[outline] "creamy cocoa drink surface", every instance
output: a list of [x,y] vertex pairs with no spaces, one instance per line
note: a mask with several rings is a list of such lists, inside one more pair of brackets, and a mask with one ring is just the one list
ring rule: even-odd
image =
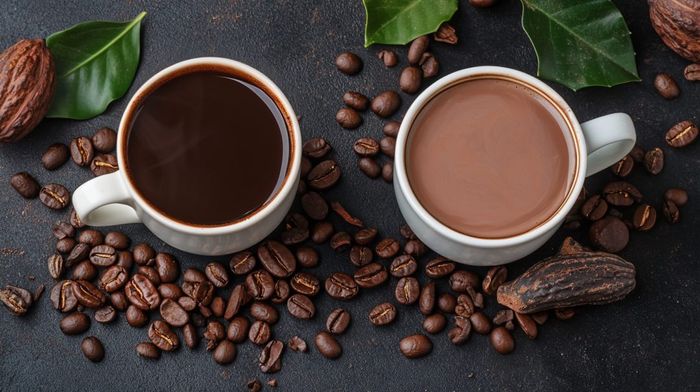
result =
[[563,203],[571,184],[575,162],[570,133],[563,117],[547,99],[525,85],[501,79],[475,79],[451,86],[434,97],[421,109],[410,130],[405,161],[410,185],[421,205],[434,217],[447,226],[461,233],[480,238],[505,238],[524,233],[544,222],[555,213]]

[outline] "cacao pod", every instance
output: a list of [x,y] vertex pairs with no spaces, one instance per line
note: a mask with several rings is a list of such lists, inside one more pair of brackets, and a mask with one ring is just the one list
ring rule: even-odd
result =
[[682,57],[694,62],[700,62],[700,0],[649,0],[650,12],[650,17],[653,27],[664,43]]

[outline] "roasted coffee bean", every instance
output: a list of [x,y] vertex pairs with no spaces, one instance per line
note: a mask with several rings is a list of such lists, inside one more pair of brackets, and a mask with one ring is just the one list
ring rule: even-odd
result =
[[397,65],[398,61],[398,57],[396,53],[394,51],[384,49],[386,50],[382,50],[377,53],[377,57],[384,63],[385,67],[390,68],[391,68]]
[[589,231],[589,238],[596,248],[612,253],[616,253],[625,248],[629,240],[629,230],[623,221],[617,217],[608,216],[592,224]]
[[255,267],[256,263],[256,259],[252,252],[248,251],[242,251],[233,255],[229,263],[230,268],[232,272],[236,275],[245,275],[252,271]]
[[295,317],[301,319],[308,319],[312,318],[315,314],[315,307],[312,301],[306,296],[302,294],[294,294],[288,298],[287,303],[287,308],[290,314]]
[[136,351],[138,355],[144,358],[151,359],[160,359],[160,351],[157,346],[150,342],[141,342],[136,347]]
[[482,288],[483,292],[489,295],[494,295],[496,292],[499,286],[505,282],[507,278],[507,268],[504,266],[497,266],[490,268],[486,275],[482,281]]
[[75,309],[78,303],[76,298],[73,293],[72,286],[73,282],[70,280],[63,280],[54,285],[50,293],[50,300],[54,309],[64,313],[69,312]]
[[50,209],[59,210],[63,209],[70,204],[71,197],[69,191],[63,186],[59,184],[47,184],[40,189],[39,196],[41,202]]
[[469,316],[469,320],[473,330],[477,333],[484,335],[488,334],[491,329],[491,322],[485,314],[481,312],[476,312]]
[[354,274],[354,279],[358,286],[364,288],[372,288],[380,285],[386,281],[389,276],[384,266],[378,263],[370,263],[356,270]]
[[174,282],[177,278],[179,274],[179,266],[172,255],[165,253],[158,253],[155,257],[154,265],[157,272],[159,278],[162,283],[167,283]]
[[248,319],[242,316],[237,316],[229,323],[226,334],[227,339],[235,343],[241,343],[245,340],[248,335],[248,331],[250,323]]
[[654,175],[659,174],[662,170],[664,166],[664,152],[659,148],[657,147],[646,152],[644,160],[644,165],[648,172]]
[[686,80],[691,81],[696,81],[700,80],[700,64],[694,63],[693,64],[689,64],[684,70],[684,76]]
[[12,176],[10,180],[11,186],[23,197],[27,199],[31,199],[35,198],[39,196],[40,190],[40,186],[36,180],[29,173],[25,172],[19,172]]
[[[372,243],[376,237],[377,233],[377,230],[373,228],[363,228],[356,232],[353,237],[356,244],[367,246]],[[371,249],[370,252],[371,254]]]
[[117,250],[123,250],[128,248],[130,241],[128,237],[124,234],[120,232],[113,232],[106,233],[104,240],[104,244],[112,247]]
[[128,272],[131,269],[134,262],[133,260],[133,256],[132,252],[128,251],[119,251],[118,256],[117,265],[124,267]]
[[100,176],[111,173],[116,172],[119,168],[118,164],[117,159],[114,155],[110,154],[97,154],[92,160],[90,164],[90,168],[92,172],[95,176]]
[[246,383],[246,387],[249,392],[260,392],[262,389],[262,383],[257,379],[251,379]]
[[183,284],[183,292],[194,299],[198,305],[208,306],[211,302],[213,298],[214,292],[214,286],[208,281],[201,282],[187,283]]
[[117,313],[114,307],[108,305],[99,309],[95,311],[94,317],[97,322],[105,324],[113,321],[117,318]]
[[514,349],[515,345],[514,339],[510,333],[506,328],[502,327],[495,327],[491,332],[489,336],[489,340],[492,346],[498,353],[503,354],[507,354],[511,353]]
[[382,92],[373,98],[371,102],[371,110],[377,115],[383,118],[389,117],[395,113],[398,109],[401,103],[401,99],[399,95],[395,91],[391,90],[386,91]]
[[90,249],[90,245],[82,243],[77,243],[73,248],[67,257],[65,261],[67,267],[71,267],[77,263],[77,262],[85,260],[89,255]]
[[125,286],[129,278],[128,271],[124,268],[118,265],[115,265],[108,268],[102,275],[99,280],[99,287],[103,290],[109,293],[112,293],[120,289]]
[[459,270],[452,273],[449,279],[450,288],[454,291],[458,293],[467,293],[467,287],[470,286],[475,289],[479,287],[480,283],[478,275],[472,272]]
[[678,223],[680,220],[680,212],[677,206],[673,201],[669,200],[665,200],[663,204],[663,213],[667,221],[672,224]]
[[295,254],[297,261],[301,267],[306,268],[312,268],[317,266],[319,261],[319,256],[317,252],[312,247],[301,246],[296,249]]
[[[186,295],[181,295],[177,300],[178,304],[184,309],[189,312],[190,312],[197,308],[197,304],[195,300],[190,297]],[[160,294],[160,290],[159,288],[159,292]]]
[[447,260],[441,257],[432,260],[426,264],[425,269],[425,274],[429,277],[435,279],[439,278],[444,277],[450,274],[455,270],[456,266],[453,262]]
[[202,336],[206,339],[206,350],[211,352],[215,348],[217,343],[225,338],[226,332],[223,324],[216,320],[212,320],[207,323],[205,331]]
[[324,284],[325,290],[332,298],[342,300],[348,300],[353,298],[358,294],[359,290],[358,286],[351,276],[340,272],[336,272],[326,279]]
[[294,351],[299,352],[306,352],[308,349],[306,342],[301,338],[297,336],[293,336],[293,337],[289,339],[288,344],[289,348]]
[[330,246],[334,251],[339,252],[343,252],[349,248],[352,243],[352,239],[350,235],[346,232],[338,232],[333,235],[330,240]]
[[335,64],[338,70],[347,75],[354,75],[360,72],[363,66],[363,63],[360,57],[355,54],[351,52],[343,52],[337,56],[335,60]]
[[418,67],[412,66],[406,66],[402,71],[400,75],[399,82],[400,89],[404,92],[408,94],[414,94],[420,89],[422,80],[422,71]]
[[214,316],[219,318],[223,317],[225,310],[226,304],[223,299],[222,297],[215,297],[214,298],[209,306]]
[[94,155],[94,149],[91,140],[86,137],[82,136],[72,140],[70,144],[70,151],[72,159],[77,165],[82,166],[88,166],[92,160]]
[[190,267],[184,271],[184,281],[194,283],[200,283],[208,280],[206,276],[203,272],[196,268]]
[[344,333],[347,329],[351,321],[351,316],[349,312],[344,309],[340,308],[335,308],[329,315],[326,321],[326,327],[327,331],[333,334],[338,335]]
[[342,348],[336,339],[329,332],[323,331],[317,334],[314,341],[315,345],[317,349],[325,358],[332,359],[336,359],[342,355]]
[[308,239],[310,234],[308,229],[296,228],[292,228],[282,232],[280,235],[280,238],[283,244],[288,246],[300,244],[304,242]]
[[642,204],[637,207],[633,216],[632,223],[634,228],[640,231],[646,231],[651,229],[655,225],[656,219],[656,212],[655,208],[650,205],[646,204]]
[[86,260],[81,262],[74,266],[71,272],[71,276],[70,276],[72,280],[84,280],[91,281],[97,276],[98,272],[95,266]]
[[57,241],[56,246],[56,251],[60,253],[67,254],[71,252],[73,248],[77,243],[77,241],[73,238],[67,237]]
[[309,186],[314,189],[321,190],[328,189],[337,183],[341,176],[341,170],[339,165],[334,160],[326,160],[321,162],[312,168],[307,177],[308,183]]
[[128,306],[128,301],[125,295],[122,291],[118,291],[110,294],[109,297],[109,301],[113,306],[117,310],[122,312],[126,310]]
[[101,267],[107,267],[112,265],[116,263],[118,257],[117,252],[112,246],[106,245],[98,245],[91,249],[90,254],[90,261],[95,265]]
[[284,227],[287,229],[292,229],[296,228],[301,229],[309,229],[309,222],[305,215],[298,213],[291,213],[285,218]]
[[688,196],[687,192],[683,189],[679,188],[669,188],[664,194],[665,200],[669,200],[673,202],[676,206],[681,207],[686,204],[688,200]]
[[378,256],[386,259],[394,257],[400,250],[400,243],[396,239],[390,238],[385,238],[380,241],[375,247],[375,251]]
[[245,281],[247,292],[251,298],[257,300],[268,300],[274,293],[275,284],[271,275],[266,270],[258,270],[248,274]]
[[331,150],[331,146],[324,138],[320,137],[309,139],[304,142],[302,149],[304,156],[311,158],[321,158],[328,154]]
[[427,316],[424,320],[422,325],[425,331],[431,334],[436,334],[442,331],[445,327],[447,323],[447,320],[445,316],[439,313],[438,313]]
[[135,328],[140,328],[144,326],[148,323],[148,315],[140,309],[132,304],[133,305],[129,305],[126,311],[126,319],[129,325]]
[[172,351],[179,346],[179,339],[176,333],[164,322],[160,320],[156,320],[150,325],[148,332],[148,336],[153,344],[163,351]]
[[152,265],[155,261],[156,253],[150,245],[144,243],[140,243],[133,247],[132,251],[134,262],[139,265]]
[[419,240],[408,240],[404,246],[404,253],[415,257],[419,257],[423,255],[427,252],[427,248],[424,243]]
[[436,76],[439,72],[439,63],[435,56],[431,53],[427,52],[423,54],[419,63],[422,73],[423,78],[430,78]]
[[271,336],[271,331],[269,326],[265,321],[256,320],[250,327],[248,333],[248,337],[251,342],[255,344],[260,346],[266,344],[270,340]]
[[364,95],[358,92],[354,91],[347,91],[343,96],[343,102],[349,107],[356,110],[361,111],[366,110],[369,104],[369,99]]
[[70,219],[69,219],[71,224],[75,229],[84,227],[84,223],[82,222],[74,209],[71,209],[70,214]]
[[504,310],[499,310],[495,315],[493,319],[493,323],[496,325],[502,325],[514,319],[514,313],[512,310],[508,309],[502,309]]
[[259,302],[253,302],[250,306],[250,314],[254,319],[264,321],[271,325],[276,323],[279,319],[279,314],[275,308],[265,303]]
[[63,317],[60,322],[59,325],[62,332],[67,335],[75,335],[80,334],[86,331],[90,328],[91,322],[89,317],[85,314],[81,312],[74,312],[70,314]]
[[638,189],[631,184],[621,181],[608,183],[603,189],[603,194],[607,202],[615,206],[629,206],[641,200],[642,196]]
[[358,160],[358,167],[367,177],[372,178],[377,178],[381,173],[381,168],[377,162],[373,158],[367,157],[363,157]]
[[412,41],[409,47],[407,57],[409,64],[413,65],[418,64],[423,54],[428,48],[430,41],[428,36],[420,36]]
[[369,137],[363,137],[356,140],[353,145],[353,149],[356,154],[363,157],[374,156],[378,154],[380,149],[379,143],[376,139]]
[[395,138],[386,136],[380,140],[380,148],[383,154],[390,157],[394,157],[395,150],[396,140]]
[[263,373],[274,373],[278,372],[281,368],[281,357],[284,350],[284,346],[283,342],[276,340],[272,340],[265,346],[259,357],[259,367]]
[[515,312],[515,318],[519,325],[527,337],[532,340],[536,338],[538,333],[537,325],[533,319],[530,315]]
[[333,225],[329,222],[325,221],[321,221],[314,224],[311,231],[311,239],[314,243],[319,244],[324,243],[329,240],[334,233]]
[[352,246],[349,256],[351,263],[357,267],[361,267],[367,265],[372,261],[373,257],[372,250],[365,246]]
[[385,182],[389,183],[393,182],[393,164],[390,162],[385,162],[382,166],[382,171],[381,173],[382,177],[385,181]]
[[432,313],[435,306],[436,298],[436,290],[434,282],[430,282],[421,289],[419,300],[419,308],[420,312],[424,315],[428,315]]
[[389,268],[391,275],[398,278],[409,276],[414,274],[418,268],[418,264],[414,258],[410,255],[406,254],[395,257]]
[[281,304],[286,302],[291,292],[291,289],[288,283],[284,280],[279,280],[275,282],[275,283],[273,296],[270,299],[271,302],[275,304]]
[[48,263],[48,269],[50,276],[54,279],[59,279],[63,273],[65,264],[64,260],[62,256],[58,254],[54,254],[48,258],[47,265]]
[[176,327],[181,327],[189,322],[189,316],[187,312],[175,301],[171,299],[164,299],[160,306],[160,314],[163,320],[164,320],[170,325]]
[[329,210],[328,204],[325,200],[321,195],[317,193],[312,191],[304,194],[301,198],[301,204],[302,208],[307,215],[312,219],[317,220],[322,220],[326,218],[328,214]]
[[395,297],[398,302],[404,305],[409,305],[414,303],[418,300],[420,293],[420,285],[417,279],[410,277],[404,277],[399,280],[396,286],[395,291]]
[[635,145],[628,155],[633,159],[635,163],[641,163],[643,160],[645,152],[643,148],[639,145]]
[[655,76],[654,82],[654,86],[658,93],[664,98],[669,100],[677,98],[680,94],[680,90],[677,84],[673,78],[669,74],[665,73],[660,73]]
[[432,343],[429,338],[424,335],[420,334],[416,334],[403,338],[400,342],[400,350],[404,356],[410,359],[420,358],[428,354],[432,351]]
[[438,309],[445,313],[454,313],[457,303],[456,298],[452,294],[446,293],[442,293],[438,298]]
[[335,117],[336,121],[342,128],[349,129],[356,129],[361,125],[363,121],[362,117],[354,108],[345,107],[338,110]]
[[399,121],[391,120],[393,121],[388,121],[383,127],[383,132],[385,136],[387,136],[397,138],[401,123]]
[[595,221],[600,219],[604,217],[608,210],[608,205],[606,201],[599,195],[594,195],[589,198],[586,201],[580,208],[580,212],[583,217],[591,221]]
[[684,147],[690,144],[697,139],[699,132],[698,127],[693,122],[685,120],[675,125],[668,130],[665,136],[666,141],[669,146],[677,148]]
[[300,172],[302,178],[306,178],[308,174],[312,168],[312,165],[311,160],[305,157],[302,157],[301,163]]
[[91,139],[93,145],[96,150],[103,153],[107,153],[111,152],[115,149],[116,145],[117,137],[117,133],[111,128],[104,127],[97,130]]
[[104,235],[97,230],[91,229],[85,229],[80,233],[77,240],[81,243],[87,244],[92,247],[95,247],[104,243]]
[[210,282],[217,288],[222,288],[228,285],[229,279],[226,269],[223,264],[216,262],[212,262],[207,264],[205,268],[205,273]]
[[234,343],[228,340],[222,340],[216,347],[213,354],[213,358],[215,362],[221,365],[231,364],[235,359],[236,355],[236,347]]
[[634,159],[630,155],[626,155],[625,157],[616,163],[611,167],[612,172],[616,175],[623,178],[628,176],[632,171],[634,167]]
[[124,290],[129,301],[140,309],[145,311],[157,309],[160,304],[160,296],[154,284],[145,276],[137,273],[133,275],[133,276],[126,285]]
[[0,300],[12,314],[19,316],[25,315],[32,305],[34,300],[31,293],[27,290],[13,285],[7,285],[6,287],[0,290]]
[[197,347],[199,343],[199,337],[196,329],[193,324],[188,323],[182,328],[183,339],[185,344],[188,348],[193,349]]
[[472,326],[470,320],[466,318],[459,316],[455,316],[455,326],[448,332],[448,336],[451,342],[455,345],[460,345],[465,343],[468,339],[471,333]]
[[285,278],[291,276],[296,269],[296,259],[293,254],[284,244],[271,240],[261,244],[257,250],[257,256],[264,268],[274,276],[280,278]]
[[95,363],[100,362],[103,360],[105,353],[104,347],[99,339],[93,336],[90,336],[83,339],[81,343],[81,350],[86,358]]
[[459,316],[467,318],[471,316],[475,311],[475,306],[472,299],[468,295],[462,294],[457,297],[457,304],[455,308],[455,314]]
[[75,280],[72,285],[73,293],[78,301],[78,303],[88,308],[96,309],[102,306],[106,301],[106,295],[90,282],[85,280]]
[[300,272],[291,277],[290,284],[291,288],[298,293],[303,294],[309,296],[313,296],[317,295],[320,291],[320,282],[318,278],[312,274]]
[[65,144],[61,143],[56,143],[49,146],[46,151],[42,154],[41,161],[42,164],[45,169],[50,171],[55,170],[62,166],[68,160],[69,156],[69,149]]
[[136,271],[136,273],[143,275],[156,286],[160,285],[161,283],[159,275],[156,269],[152,267],[148,266],[139,266]]

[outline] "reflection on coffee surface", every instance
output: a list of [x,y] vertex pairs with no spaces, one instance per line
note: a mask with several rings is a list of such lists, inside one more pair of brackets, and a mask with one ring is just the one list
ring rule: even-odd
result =
[[289,155],[289,138],[283,114],[272,99],[257,86],[222,73],[203,71],[195,71],[170,79],[143,98],[133,116],[126,145],[127,170],[139,193],[152,205],[166,215],[183,222],[198,225],[221,225],[241,219],[264,205],[281,185],[285,177]]
[[511,81],[496,79],[476,79],[451,86],[434,97],[423,107],[412,125],[407,143],[406,166],[410,186],[421,204],[432,216],[450,228],[465,234],[482,238],[505,238],[524,233],[544,222],[556,212],[563,203],[571,185],[575,162],[572,140],[565,120],[555,107],[542,96],[528,87]]

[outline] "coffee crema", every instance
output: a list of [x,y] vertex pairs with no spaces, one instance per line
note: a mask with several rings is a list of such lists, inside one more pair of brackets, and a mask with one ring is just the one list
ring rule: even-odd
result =
[[160,212],[184,223],[205,226],[223,225],[242,219],[265,205],[282,185],[286,174],[290,152],[289,136],[284,116],[272,98],[256,85],[223,72],[198,70],[176,76],[157,86],[139,101],[130,123],[126,144],[126,168],[139,194]]
[[451,86],[437,94],[423,107],[414,120],[408,136],[405,162],[409,183],[420,204],[441,223],[463,234],[481,238],[507,238],[527,232],[548,220],[563,205],[571,185],[576,163],[572,137],[565,119],[553,104],[537,92],[526,85],[503,79],[485,78],[470,80]]

